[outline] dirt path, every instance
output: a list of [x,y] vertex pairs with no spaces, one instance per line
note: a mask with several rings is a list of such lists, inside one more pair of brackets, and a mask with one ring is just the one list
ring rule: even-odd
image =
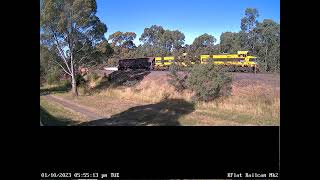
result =
[[82,114],[88,117],[89,119],[88,121],[105,118],[110,118],[107,116],[102,116],[90,110],[89,109],[89,108],[82,106],[80,106],[68,100],[63,99],[52,95],[47,95],[43,97],[50,101],[52,101],[60,104],[64,107],[70,109],[74,111]]

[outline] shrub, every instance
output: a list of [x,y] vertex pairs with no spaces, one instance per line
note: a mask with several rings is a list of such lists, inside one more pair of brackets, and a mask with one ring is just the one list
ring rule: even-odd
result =
[[65,79],[60,81],[61,86],[66,88],[66,89],[71,87],[71,82],[69,80]]
[[170,94],[171,93],[165,92],[162,94],[161,101],[165,101],[169,99],[170,95]]
[[59,83],[60,79],[60,72],[58,71],[52,71],[48,73],[46,79],[47,79],[47,83],[50,85],[54,84]]
[[80,95],[89,95],[90,93],[90,92],[87,86],[86,85],[82,85],[78,87],[79,96]]
[[76,82],[77,86],[85,85],[86,84],[86,80],[84,78],[81,74],[77,74],[76,77]]
[[186,83],[187,75],[180,75],[179,76],[178,71],[180,68],[178,66],[174,65],[172,66],[170,66],[169,71],[170,72],[168,76],[170,77],[169,81],[169,85],[170,84],[174,87],[176,91],[181,92],[187,88]]
[[91,81],[96,81],[99,77],[100,76],[96,73],[94,72],[90,72],[92,73],[88,74],[88,80]]
[[113,58],[109,58],[107,64],[107,66],[112,66],[110,67],[114,66],[117,66],[118,64],[119,58],[117,57],[111,57]]
[[193,97],[195,100],[206,101],[210,101],[215,99],[221,96],[228,96],[231,92],[231,86],[232,78],[225,73],[221,68],[212,64],[198,64],[193,66],[190,70],[188,78],[186,80],[186,84],[188,88],[195,92],[195,96]]

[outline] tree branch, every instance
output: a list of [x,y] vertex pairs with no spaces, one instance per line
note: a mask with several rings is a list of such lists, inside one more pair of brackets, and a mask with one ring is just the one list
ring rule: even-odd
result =
[[84,56],[77,62],[74,63],[78,65],[84,60],[84,59],[89,57],[91,55],[96,52],[98,52],[98,50],[95,50],[90,53]]
[[63,70],[65,72],[71,76],[71,73],[70,73],[59,63],[55,60],[53,59],[55,58],[52,58],[53,62],[54,62],[60,66]]
[[89,64],[96,61],[91,61],[84,64],[85,65]]
[[54,31],[53,31],[51,27],[50,28],[51,32],[52,30],[53,35],[58,47],[58,50],[60,54],[62,57],[62,58],[64,61],[69,71],[70,73],[71,71],[69,67],[65,56],[62,51],[61,47],[57,38]]
[[84,48],[87,41],[87,39],[86,39],[82,47],[76,52],[74,53],[78,53],[79,52]]
[[84,56],[77,62],[74,64],[80,65],[80,64],[84,59],[89,57],[89,55],[85,55],[87,56]]

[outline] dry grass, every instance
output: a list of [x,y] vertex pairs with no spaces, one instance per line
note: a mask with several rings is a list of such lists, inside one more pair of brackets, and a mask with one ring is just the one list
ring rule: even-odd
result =
[[173,87],[169,85],[167,81],[153,81],[145,80],[141,82],[137,85],[138,86],[123,88],[114,88],[116,89],[110,88],[105,90],[98,94],[111,97],[117,97],[121,99],[125,99],[130,100],[146,102],[151,103],[156,103],[164,99],[170,99],[168,98],[178,99],[182,98],[186,100],[190,100],[192,96],[192,93],[188,92],[188,91],[181,93],[176,92]]
[[[241,86],[233,85],[233,89],[231,97],[226,98],[221,98],[215,102],[205,103],[198,103],[197,106],[198,111],[209,114],[216,114],[216,116],[226,116],[225,118],[229,119],[233,119],[238,122],[251,123],[259,125],[279,125],[280,115],[280,95],[278,90],[273,87],[266,84],[250,84],[246,86]],[[234,118],[231,117],[233,114]]]
[[[200,116],[205,116],[200,119],[207,119],[205,123],[210,124],[210,118],[213,124],[220,120],[228,124],[238,123],[256,125],[279,125],[280,115],[280,94],[279,89],[271,85],[260,82],[247,81],[243,80],[232,84],[232,95],[226,98],[220,98],[213,102],[206,103],[202,102],[196,104],[196,110],[193,116],[196,118]],[[172,86],[164,79],[157,79],[155,78],[151,80],[147,77],[134,87],[107,89],[99,93],[99,96],[115,97],[128,100],[151,103],[156,103],[162,100],[171,98],[175,99],[179,99],[181,98],[190,101],[193,94],[189,91],[185,91],[181,93],[176,92]],[[198,124],[196,121],[191,124]]]
[[[190,114],[180,117],[179,120],[180,124],[185,125],[216,125],[221,126],[225,125],[229,126],[238,125],[280,125],[280,88],[268,82],[258,81],[245,79],[233,82],[232,89],[232,95],[225,98],[219,98],[213,102],[203,103],[205,102],[196,103],[195,110]],[[103,88],[100,92],[93,93],[89,96],[81,96],[75,99],[65,93],[58,94],[78,103],[91,107],[101,114],[111,115],[122,112],[129,108],[144,104],[155,104],[166,99],[183,99],[191,102],[192,92],[188,91],[181,93],[176,92],[172,86],[167,81],[167,77],[162,75],[157,75],[149,76],[149,75],[136,85],[131,87]],[[90,84],[92,88],[97,85],[99,85],[100,77],[97,81]]]

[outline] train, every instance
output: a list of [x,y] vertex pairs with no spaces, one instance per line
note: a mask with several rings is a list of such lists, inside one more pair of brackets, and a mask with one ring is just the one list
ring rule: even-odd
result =
[[133,70],[138,69],[153,70],[154,68],[154,58],[150,57],[146,57],[148,58],[144,58],[126,59],[120,59],[118,65],[118,70],[126,70],[130,69]]
[[[170,66],[175,64],[179,66],[185,67],[189,66],[193,64],[204,64],[213,63],[213,64],[225,67],[230,71],[236,72],[238,71],[251,72],[255,72],[259,71],[259,69],[257,61],[257,57],[250,55],[248,51],[238,51],[237,54],[227,54],[211,55],[205,54],[207,55],[202,55],[195,61],[188,63],[182,61],[178,61],[176,57],[172,56],[160,57],[149,57],[145,58],[125,59],[120,59],[119,61],[118,70],[138,69],[153,70],[168,70]],[[180,58],[182,57],[177,57]]]

